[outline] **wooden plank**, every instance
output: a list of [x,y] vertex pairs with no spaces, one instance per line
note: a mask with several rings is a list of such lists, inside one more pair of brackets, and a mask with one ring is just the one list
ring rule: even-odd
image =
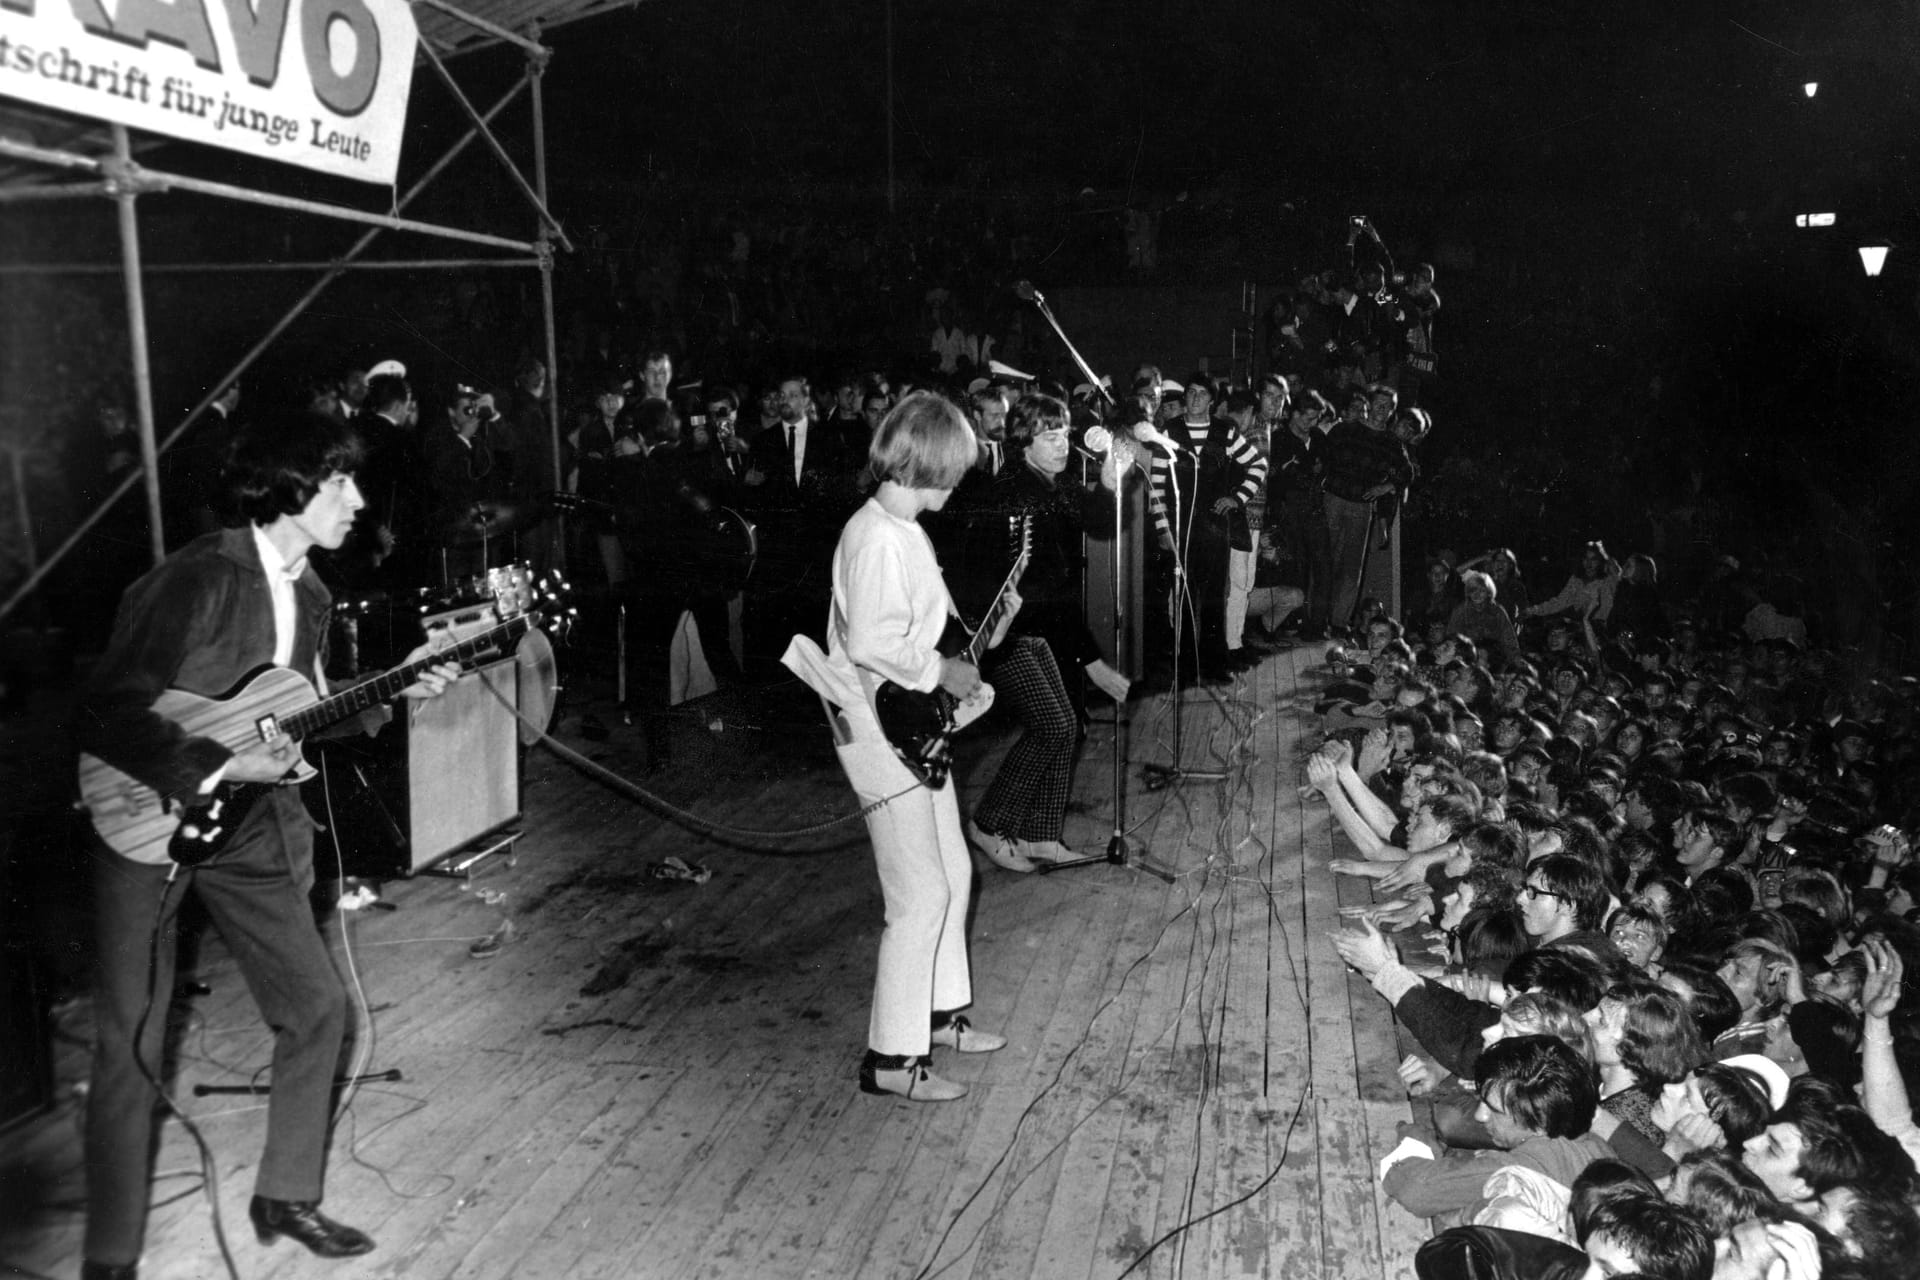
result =
[[[1148,793],[1130,762],[1126,806],[1135,846],[1181,874],[1173,887],[1136,871],[1099,867],[1051,878],[982,874],[971,925],[979,1021],[1012,1037],[1002,1054],[940,1058],[940,1070],[973,1085],[967,1100],[938,1108],[861,1095],[854,1087],[880,920],[878,889],[859,827],[822,840],[818,857],[759,857],[697,838],[537,753],[529,760],[529,835],[514,866],[493,865],[467,891],[424,878],[387,886],[400,911],[349,917],[356,959],[377,1014],[378,1066],[401,1066],[405,1098],[368,1090],[356,1105],[361,1158],[397,1168],[401,1197],[336,1149],[327,1209],[374,1232],[381,1246],[354,1274],[393,1280],[520,1276],[912,1276],[931,1263],[946,1276],[1111,1280],[1164,1232],[1199,1218],[1132,1273],[1137,1276],[1404,1276],[1423,1224],[1381,1210],[1371,1165],[1406,1106],[1391,1075],[1394,1029],[1383,1001],[1348,976],[1322,935],[1365,885],[1337,883],[1325,867],[1336,843],[1324,807],[1299,801],[1300,756],[1316,725],[1291,709],[1319,683],[1317,646],[1271,656],[1221,702],[1196,694],[1183,713],[1186,762],[1232,761],[1235,780]],[[712,764],[670,774],[662,788],[707,815],[763,827],[817,821],[846,801],[844,785],[819,743],[730,728],[725,739],[687,738]],[[209,937],[199,971],[216,979],[184,1041],[183,1083],[218,1077],[199,1055],[245,1074],[267,1060],[257,1016],[217,937]],[[155,1275],[218,1274],[203,1202],[193,1197],[156,1213],[149,1253]],[[228,1221],[241,1227],[265,1110],[211,1117]],[[1077,772],[1068,832],[1098,853],[1111,829],[1106,727],[1099,727]],[[289,1245],[264,1250],[242,1238],[243,1267],[264,1280],[333,1276],[339,1269]],[[71,1270],[81,1245],[70,1216],[38,1229],[10,1260],[51,1272]],[[1136,705],[1127,749],[1142,760],[1168,758],[1164,699]],[[1011,740],[1003,728],[966,744],[958,785],[968,801]],[[702,887],[645,881],[644,865],[671,852],[715,867]],[[465,941],[512,917],[518,936],[490,961],[468,957]],[[40,1158],[78,1152],[70,1116],[35,1135]],[[617,735],[595,751],[621,769],[637,762],[639,743]],[[177,1126],[168,1126],[163,1166],[196,1162]]]
[[790,1274],[780,1266],[784,1243],[781,1222],[790,1212],[797,1218],[812,1216],[845,1169],[827,1156],[828,1136],[843,1126],[847,1111],[870,1102],[840,1076],[816,1072],[796,1076],[781,1124],[759,1152],[747,1152],[749,1158],[699,1249],[679,1267],[678,1274],[689,1277],[709,1277]]
[[511,1204],[448,1269],[436,1273],[463,1280],[490,1280],[495,1277],[566,1274],[549,1268],[539,1258],[557,1248],[555,1241],[584,1235],[618,1219],[617,1213],[605,1213],[595,1221],[604,1204],[587,1199],[594,1185],[623,1184],[625,1178],[609,1176],[609,1169],[629,1155],[625,1136],[656,1111],[681,1077],[672,1073],[635,1072],[623,1078],[617,1071],[604,1071],[594,1077],[616,1082],[616,1091],[603,1109],[581,1108],[591,1116],[581,1128],[570,1122],[558,1127],[557,1151]]

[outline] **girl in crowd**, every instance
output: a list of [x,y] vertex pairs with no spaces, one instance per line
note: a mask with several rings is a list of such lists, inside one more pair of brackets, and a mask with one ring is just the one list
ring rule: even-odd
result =
[[1462,635],[1473,641],[1481,650],[1496,650],[1504,663],[1510,663],[1520,655],[1520,647],[1512,619],[1498,602],[1498,590],[1494,581],[1487,573],[1469,571],[1460,575],[1466,599],[1454,609],[1447,624],[1449,633]]
[[1583,547],[1581,562],[1559,593],[1549,599],[1520,611],[1521,617],[1545,617],[1560,613],[1570,613],[1577,619],[1590,618],[1597,627],[1606,626],[1614,606],[1615,591],[1622,575],[1621,566],[1607,555],[1604,545],[1596,539]]

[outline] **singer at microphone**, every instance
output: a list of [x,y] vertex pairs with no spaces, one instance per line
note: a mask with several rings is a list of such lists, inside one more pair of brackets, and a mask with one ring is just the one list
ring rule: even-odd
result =
[[[1005,788],[992,786],[975,819],[983,830],[1043,845],[1060,840],[1056,804],[1064,805],[1066,792],[1033,785],[1024,789],[1048,794],[1035,813],[1016,800],[1020,778],[1065,778],[1052,752],[1061,745],[1051,731],[1063,731],[1069,761],[1076,717],[1083,712],[1081,674],[1117,701],[1126,700],[1128,682],[1106,662],[1087,627],[1082,602],[1081,535],[1110,525],[1113,499],[1107,489],[1135,458],[1135,445],[1096,426],[1080,436],[1084,448],[1107,456],[1098,483],[1071,464],[1074,437],[1065,403],[1039,393],[1023,398],[1007,420],[1008,462],[983,500],[964,512],[966,545],[942,560],[967,567],[954,575],[956,597],[964,617],[971,605],[990,598],[1019,551],[1012,539],[1022,516],[1031,526],[1031,556],[1020,586],[1022,604],[1006,643],[988,661],[996,666],[1013,660],[1027,638],[1045,642],[1048,659],[1032,656],[1037,667],[1059,667],[1052,679],[1000,679],[983,669],[1002,699],[1012,699],[1016,713],[1034,737],[1008,757]],[[1049,690],[1060,691],[1070,706],[1063,720]],[[1023,773],[1015,753],[1035,767]],[[1044,847],[1037,857],[1057,852]]]

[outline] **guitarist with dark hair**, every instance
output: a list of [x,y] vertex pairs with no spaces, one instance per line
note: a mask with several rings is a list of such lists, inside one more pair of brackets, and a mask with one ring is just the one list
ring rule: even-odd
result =
[[[307,561],[311,549],[340,547],[364,503],[353,477],[362,449],[351,427],[315,415],[237,441],[227,479],[249,524],[197,538],[125,590],[110,642],[76,716],[85,792],[90,771],[125,775],[130,809],[135,783],[176,809],[209,804],[236,786],[262,791],[215,854],[182,874],[163,840],[121,853],[100,840],[91,849],[97,910],[96,1030],[85,1139],[88,1195],[84,1280],[132,1280],[142,1248],[156,1133],[155,1107],[174,972],[175,920],[187,885],[193,888],[217,925],[275,1038],[268,1129],[249,1216],[262,1243],[285,1234],[325,1258],[352,1256],[374,1248],[370,1237],[319,1212],[332,1090],[347,1019],[346,997],[310,909],[313,825],[288,774],[302,763],[293,737],[269,735],[240,750],[180,725],[156,707],[180,691],[213,699],[266,665],[319,676],[318,648],[330,596]],[[459,673],[458,666],[435,662],[402,692],[411,697],[437,696]],[[120,816],[98,801],[93,814],[102,834]],[[409,661],[425,664],[430,648],[424,645]]]

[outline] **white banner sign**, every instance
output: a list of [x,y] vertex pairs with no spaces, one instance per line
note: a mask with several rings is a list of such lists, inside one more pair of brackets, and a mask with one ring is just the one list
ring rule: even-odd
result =
[[418,35],[407,0],[0,0],[0,93],[83,115],[357,179],[389,185],[397,172]]

